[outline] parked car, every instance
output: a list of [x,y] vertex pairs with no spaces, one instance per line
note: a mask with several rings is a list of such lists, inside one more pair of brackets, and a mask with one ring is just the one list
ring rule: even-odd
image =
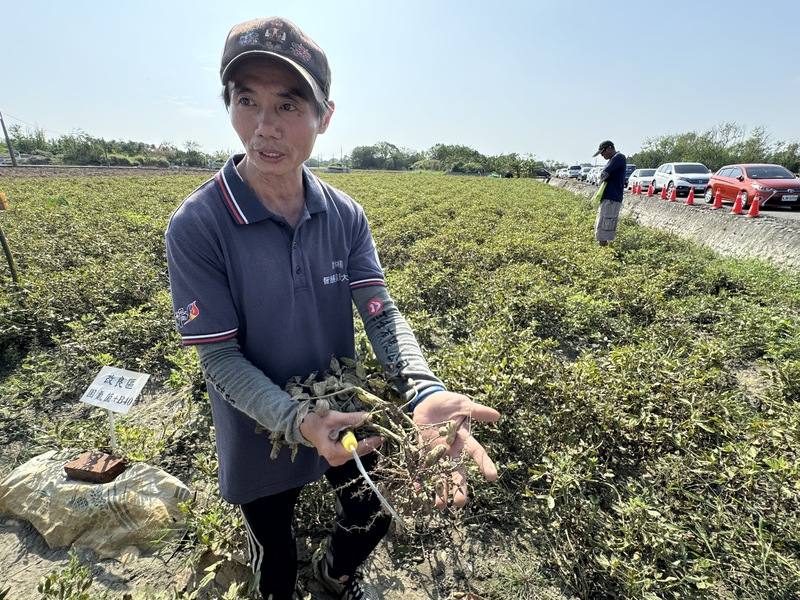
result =
[[582,181],[586,181],[587,179],[588,173],[591,171],[592,167],[590,166],[583,166],[582,168],[581,166],[581,171],[578,177],[578,179]]
[[535,168],[533,171],[533,178],[542,178],[548,181],[553,175],[547,170],[543,168]]
[[624,184],[627,188],[629,179],[630,176],[636,168],[636,165],[631,163],[627,163],[626,165],[625,176],[625,180]]
[[696,194],[701,196],[705,193],[711,174],[710,170],[704,165],[700,163],[675,162],[660,165],[656,170],[652,180],[655,190],[659,191],[665,187],[669,196],[672,191],[672,187],[676,188],[678,196],[688,196],[690,188],[694,188]]
[[568,177],[571,178],[578,178],[581,172],[582,167],[579,165],[573,165],[568,168]]
[[762,207],[768,204],[772,206],[783,205],[795,208],[800,206],[800,179],[787,169],[779,165],[771,164],[739,164],[724,166],[712,175],[705,195],[706,202],[711,203],[719,189],[723,201],[733,202],[738,192],[742,193],[743,207],[747,207],[757,193],[760,197]]
[[556,171],[556,177],[559,178],[567,178],[568,176],[568,169],[564,168],[561,168]]
[[593,185],[599,185],[599,178],[601,173],[605,166],[593,166],[589,172],[587,176],[587,182]]
[[641,184],[646,189],[653,179],[656,169],[634,169],[628,179],[627,189],[632,189],[635,184]]

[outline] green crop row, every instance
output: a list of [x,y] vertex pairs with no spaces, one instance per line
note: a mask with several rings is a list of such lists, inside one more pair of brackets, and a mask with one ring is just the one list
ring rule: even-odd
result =
[[[413,327],[435,371],[450,386],[502,411],[502,422],[476,432],[499,465],[501,481],[490,485],[475,477],[471,513],[485,526],[509,533],[538,556],[521,549],[514,559],[537,569],[564,591],[583,598],[792,598],[800,592],[800,280],[760,262],[726,259],[679,239],[623,220],[614,246],[600,248],[592,241],[593,208],[586,200],[529,180],[456,177],[428,173],[390,174],[349,173],[324,176],[365,206],[393,296]],[[12,207],[0,220],[18,260],[23,290],[16,293],[0,268],[0,425],[13,439],[42,441],[33,424],[20,423],[18,412],[33,409],[39,418],[54,420],[102,363],[152,372],[154,384],[187,391],[192,401],[203,400],[203,389],[196,363],[179,346],[172,329],[162,236],[170,211],[202,180],[200,176],[0,181]],[[199,467],[183,454],[211,452],[207,408],[201,404],[182,414],[166,445],[133,428],[126,432],[131,454],[196,478]],[[523,598],[526,582],[511,561],[484,583],[486,596]],[[55,439],[64,444],[78,433],[61,429]],[[310,500],[300,510],[316,510]]]

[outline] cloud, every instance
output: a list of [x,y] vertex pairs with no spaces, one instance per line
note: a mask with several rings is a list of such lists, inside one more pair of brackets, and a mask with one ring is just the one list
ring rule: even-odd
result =
[[168,97],[167,102],[175,106],[180,114],[192,119],[207,119],[213,117],[217,114],[217,109],[204,107],[197,104],[186,98],[172,97]]

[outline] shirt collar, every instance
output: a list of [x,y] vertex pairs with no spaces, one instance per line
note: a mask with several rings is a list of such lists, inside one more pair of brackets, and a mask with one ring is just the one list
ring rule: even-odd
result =
[[[282,220],[279,216],[265,208],[249,185],[243,179],[235,167],[245,155],[239,154],[231,157],[215,176],[215,180],[225,205],[235,222],[241,225],[251,224],[265,219]],[[303,164],[303,184],[305,200],[305,211],[310,214],[326,211],[327,207],[326,197],[321,182],[307,167]]]

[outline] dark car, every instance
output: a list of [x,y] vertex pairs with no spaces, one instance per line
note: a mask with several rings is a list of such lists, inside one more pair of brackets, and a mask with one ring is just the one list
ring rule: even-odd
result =
[[631,163],[627,163],[625,171],[625,175],[624,186],[627,188],[630,175],[637,169],[636,165]]
[[738,194],[742,195],[743,206],[746,208],[755,196],[759,194],[761,207],[782,205],[794,208],[800,206],[800,179],[784,167],[773,164],[737,164],[724,166],[717,171],[710,179],[705,195],[706,202],[713,202],[715,195],[719,191],[723,201],[733,202]]

